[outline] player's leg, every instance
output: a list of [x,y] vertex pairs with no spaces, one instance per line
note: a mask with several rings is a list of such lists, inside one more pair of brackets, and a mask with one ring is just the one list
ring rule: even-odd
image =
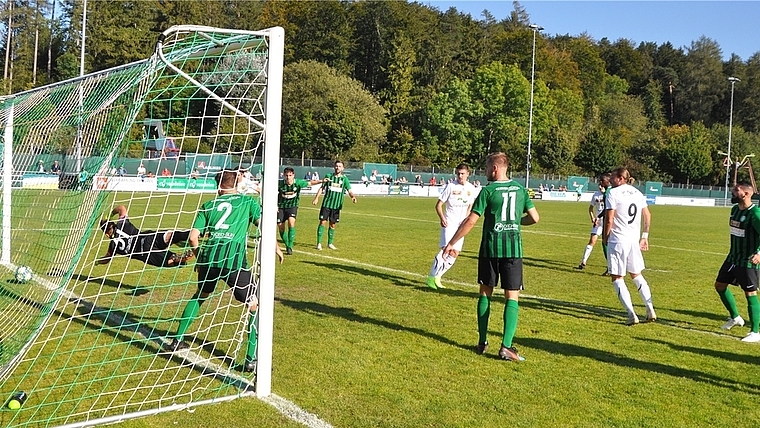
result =
[[646,322],[652,322],[656,321],[656,314],[653,306],[651,290],[648,283],[641,273],[645,267],[643,256],[639,247],[635,245],[628,259],[627,271],[628,270],[640,296],[644,303],[646,308]]
[[255,370],[257,343],[257,333],[255,323],[256,318],[257,302],[255,291],[255,285],[253,284],[251,270],[239,270],[229,274],[225,279],[226,284],[233,288],[233,294],[236,300],[245,304],[249,312],[248,327],[248,340],[246,348],[246,355],[243,363],[240,367],[241,371],[251,372]]
[[279,208],[277,212],[277,223],[278,227],[279,235],[283,243],[288,247],[288,241],[285,234],[286,229],[284,209]]
[[297,208],[293,208],[289,214],[287,218],[288,228],[286,250],[287,254],[292,254],[292,249],[294,245],[296,234],[296,224]]
[[624,280],[626,272],[627,258],[630,252],[630,245],[617,243],[612,243],[608,245],[608,268],[611,278],[613,286],[620,301],[627,313],[628,318],[626,324],[629,325],[637,324],[639,320],[633,308],[631,297]]
[[198,272],[198,289],[186,305],[181,316],[178,329],[176,335],[168,346],[169,351],[175,351],[188,348],[188,346],[184,340],[184,336],[188,329],[199,313],[200,307],[203,303],[213,291],[221,273],[220,269],[216,268],[210,268],[204,265],[198,265],[196,268]]
[[447,245],[449,240],[455,233],[457,228],[447,227],[441,229],[439,244],[441,249],[434,258],[429,275],[426,283],[431,289],[444,288],[440,281],[443,274],[449,270],[455,261],[463,246],[464,238],[461,239],[454,245],[455,255],[448,255],[444,256],[442,249]]
[[595,244],[597,240],[597,235],[594,234],[592,229],[589,241],[586,247],[585,247],[581,262],[576,269],[580,270],[584,269],[592,251]]
[[190,230],[176,230],[172,231],[168,231],[164,232],[163,239],[167,246],[172,244],[176,245],[187,241],[189,237]]
[[517,329],[519,310],[519,294],[523,287],[523,264],[521,258],[511,258],[507,259],[499,259],[499,271],[501,279],[502,288],[504,288],[506,301],[503,317],[503,335],[501,347],[499,353],[499,357],[506,360],[517,361],[521,361],[525,359],[519,355],[517,350],[513,345],[513,340]]
[[715,281],[714,287],[720,298],[722,303],[729,313],[729,318],[725,324],[721,328],[725,330],[729,330],[737,325],[741,327],[746,323],[740,315],[732,292],[728,289],[728,285],[737,281],[734,272],[735,267],[725,260],[719,271]]
[[340,218],[340,210],[331,210],[329,222],[328,235],[328,248],[334,250],[338,250],[334,243],[335,230]]
[[498,283],[498,273],[496,259],[482,258],[478,257],[478,282],[480,285],[479,294],[476,311],[477,316],[479,340],[476,351],[479,355],[485,353],[488,347],[487,334],[490,312],[490,301],[495,287]]
[[319,213],[319,218],[320,222],[317,229],[317,249],[319,250],[323,249],[321,244],[323,237],[325,227],[328,221],[329,213],[329,209],[322,207]]
[[760,302],[757,295],[758,285],[758,271],[754,269],[750,269],[737,266],[733,269],[737,282],[743,290],[746,298],[749,317],[750,331],[741,341],[751,343],[760,342],[760,333],[758,329],[760,326]]

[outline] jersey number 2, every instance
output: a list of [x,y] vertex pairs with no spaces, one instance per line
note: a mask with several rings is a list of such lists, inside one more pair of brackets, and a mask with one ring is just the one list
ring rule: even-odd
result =
[[232,211],[232,205],[227,202],[223,202],[217,206],[217,212],[223,212],[220,219],[218,221],[215,226],[215,230],[222,230],[229,229],[230,225],[226,224],[225,222],[230,215]]

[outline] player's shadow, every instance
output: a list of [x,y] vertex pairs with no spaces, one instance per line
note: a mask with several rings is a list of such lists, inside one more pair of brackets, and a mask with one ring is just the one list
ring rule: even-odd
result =
[[320,316],[330,316],[344,319],[351,322],[373,325],[395,331],[404,331],[469,351],[473,351],[474,347],[465,345],[455,342],[448,338],[422,329],[381,319],[366,316],[356,313],[355,309],[347,307],[336,307],[314,302],[292,300],[275,297],[275,301],[283,305],[298,311],[312,314]]
[[[142,323],[146,321],[165,321],[161,319],[142,316],[139,320],[132,318],[128,312],[116,309],[101,307],[83,299],[72,298],[68,301],[75,306],[74,310],[85,317],[62,314],[62,316],[69,317],[75,322],[98,331],[109,333],[124,343],[129,343],[141,350],[147,350],[151,352],[158,353],[180,364],[186,364],[185,358],[167,352],[162,349],[163,342],[170,332],[166,330],[148,326]],[[200,338],[194,337],[188,340],[186,335],[186,341],[200,345],[204,350],[215,358],[221,360],[222,364],[229,367],[235,364],[235,358],[216,348],[215,343],[206,341]],[[194,366],[197,370],[223,376],[207,368]],[[135,336],[141,336],[143,340],[135,340]]]
[[618,324],[625,320],[625,312],[607,307],[586,304],[545,298],[540,298],[522,297],[519,304],[522,307],[554,313],[563,316]]
[[410,287],[415,287],[419,285],[419,281],[413,281],[405,277],[393,274],[365,268],[363,267],[344,264],[321,262],[307,260],[302,262],[304,263],[327,269],[331,271],[336,271],[378,278],[379,280],[388,281],[397,286]]
[[597,361],[618,366],[638,369],[649,372],[670,376],[677,379],[685,378],[698,382],[702,382],[732,390],[742,389],[750,393],[757,394],[760,390],[760,385],[741,382],[692,369],[677,367],[652,361],[642,360],[623,355],[567,343],[535,338],[519,338],[514,341],[519,345],[526,348],[539,349],[551,354],[572,357],[588,358]]
[[725,322],[729,315],[723,315],[715,313],[710,313],[706,312],[689,310],[685,309],[679,309],[675,308],[669,310],[683,315],[701,319],[707,319],[717,321],[721,323]]
[[680,345],[662,340],[637,337],[633,339],[667,346],[674,351],[689,352],[701,356],[708,356],[720,359],[720,360],[731,361],[753,365],[757,365],[760,364],[756,355],[748,355],[732,353],[706,348],[698,348]]

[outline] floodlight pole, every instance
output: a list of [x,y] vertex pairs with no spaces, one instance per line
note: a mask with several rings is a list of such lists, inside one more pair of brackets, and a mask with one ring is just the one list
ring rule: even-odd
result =
[[544,30],[544,28],[536,24],[532,24],[528,26],[533,32],[532,62],[531,65],[531,87],[530,96],[529,119],[529,128],[526,163],[526,172],[525,187],[528,188],[529,184],[531,161],[532,130],[533,105],[534,99],[535,62],[536,46],[536,33],[539,31]]
[[726,173],[724,195],[724,199],[728,200],[728,191],[730,170],[731,160],[731,152],[732,130],[733,103],[734,97],[734,86],[736,82],[740,82],[740,79],[735,77],[729,77],[728,80],[731,84],[730,112],[729,125],[728,143],[727,156],[729,160],[726,166]]
[[[82,84],[78,85],[79,105],[79,122],[77,128],[76,153],[76,172],[81,174],[82,166],[82,138],[83,140],[82,129],[83,101],[83,93]],[[80,77],[84,76],[85,49],[87,6],[87,0],[83,0],[82,27],[81,38],[80,61]]]

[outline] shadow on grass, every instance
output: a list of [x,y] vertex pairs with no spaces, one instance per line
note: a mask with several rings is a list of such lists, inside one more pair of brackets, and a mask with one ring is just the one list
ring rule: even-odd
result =
[[424,284],[424,280],[414,281],[399,275],[370,269],[364,267],[344,264],[320,262],[308,260],[302,262],[304,263],[334,271],[349,273],[372,277],[391,282],[395,285],[407,287],[417,287]]
[[149,293],[150,289],[143,287],[137,287],[119,282],[113,279],[101,277],[90,277],[86,275],[74,274],[71,279],[78,282],[100,284],[125,291],[125,295],[140,296]]
[[516,338],[515,343],[528,348],[539,349],[551,354],[586,358],[622,367],[628,367],[679,378],[684,378],[699,382],[702,382],[732,390],[741,389],[751,393],[757,393],[760,389],[760,385],[747,383],[721,377],[691,369],[676,367],[652,361],[644,361],[626,356],[605,351],[571,344],[536,338]]
[[566,301],[544,298],[521,297],[520,302],[521,307],[551,312],[559,315],[598,321],[610,322],[617,324],[621,323],[626,320],[626,316],[622,310],[613,309],[606,307]]
[[314,302],[290,300],[276,297],[275,301],[292,309],[306,313],[341,318],[353,322],[372,325],[396,331],[402,331],[411,333],[472,352],[474,353],[474,346],[463,345],[443,336],[417,328],[380,319],[357,314],[353,308],[343,307],[335,307]]
[[635,337],[634,339],[667,346],[676,351],[689,352],[697,355],[714,357],[723,360],[755,365],[760,364],[756,355],[747,355],[732,353],[706,348],[698,348],[680,345],[673,343],[661,340]]
[[673,312],[684,315],[697,318],[706,319],[717,321],[722,325],[728,318],[728,314],[721,314],[704,312],[700,311],[696,311],[681,309],[669,309]]

